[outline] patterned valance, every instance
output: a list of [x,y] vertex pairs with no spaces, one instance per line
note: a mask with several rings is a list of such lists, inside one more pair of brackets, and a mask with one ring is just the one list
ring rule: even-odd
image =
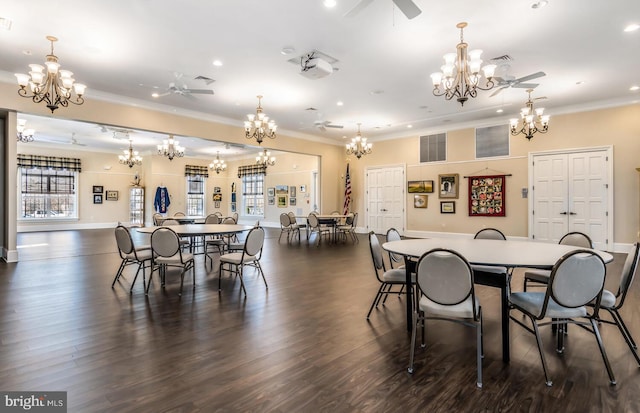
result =
[[35,168],[57,170],[64,170],[81,172],[81,159],[77,158],[56,157],[50,156],[33,155],[17,154],[17,161],[18,167],[33,169]]
[[208,178],[208,169],[206,166],[190,165],[185,165],[185,176],[200,176],[206,178]]
[[238,177],[241,178],[248,175],[266,175],[266,166],[264,165],[260,165],[254,164],[256,165],[251,165],[239,166],[238,169]]

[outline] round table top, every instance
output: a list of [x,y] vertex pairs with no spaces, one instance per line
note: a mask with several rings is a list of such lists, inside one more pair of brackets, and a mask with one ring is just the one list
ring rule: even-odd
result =
[[[582,248],[560,244],[529,241],[476,239],[464,238],[430,238],[426,239],[411,239],[387,242],[382,245],[385,250],[402,255],[417,258],[428,251],[435,248],[444,248],[453,250],[461,254],[472,264],[511,267],[526,267],[546,269],[550,269],[562,256],[571,251]],[[613,261],[613,256],[606,252],[594,250],[606,263]]]
[[[243,231],[252,229],[254,227],[249,225],[229,224],[186,224],[184,225],[174,225],[166,227],[175,231],[178,235],[185,236],[210,235],[242,232]],[[151,233],[156,229],[161,227],[158,226],[153,226],[149,227],[136,228],[137,231],[143,233]]]

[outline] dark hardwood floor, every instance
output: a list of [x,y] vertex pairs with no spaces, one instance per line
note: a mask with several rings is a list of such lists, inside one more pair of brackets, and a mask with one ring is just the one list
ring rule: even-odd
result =
[[[192,289],[191,277],[186,278],[183,296],[178,298],[179,278],[169,273],[164,291],[155,278],[148,298],[144,295],[140,279],[129,295],[134,268],[125,271],[126,277],[112,289],[110,285],[119,264],[113,229],[18,234],[20,263],[0,265],[0,390],[68,391],[69,412],[567,412],[640,412],[640,369],[615,326],[602,325],[604,341],[619,384],[611,387],[594,338],[578,328],[569,328],[564,356],[555,354],[553,337],[547,327],[542,331],[554,386],[546,388],[534,337],[516,325],[511,324],[511,362],[505,365],[501,358],[498,290],[477,286],[485,319],[484,388],[475,387],[475,338],[473,329],[438,321],[427,322],[427,349],[417,349],[415,374],[407,374],[410,338],[405,327],[404,299],[393,296],[366,321],[365,315],[379,285],[374,276],[367,238],[360,234],[360,244],[311,246],[277,241],[279,230],[268,229],[262,263],[270,289],[250,270],[245,277],[248,298],[241,294],[238,279],[223,277],[223,291],[219,293],[217,271],[204,271],[203,255],[196,258],[196,288]],[[622,315],[640,341],[639,287],[635,284]],[[619,254],[609,268],[607,287],[613,288],[618,281],[624,256]],[[516,271],[512,285],[514,290],[522,290],[522,276]]]

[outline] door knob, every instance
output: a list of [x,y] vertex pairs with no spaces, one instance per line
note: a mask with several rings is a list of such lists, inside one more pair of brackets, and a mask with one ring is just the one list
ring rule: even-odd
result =
[[569,212],[569,215],[577,215],[577,213],[573,212]]
[[565,212],[561,212],[560,214],[563,215],[567,215],[567,214],[566,210]]

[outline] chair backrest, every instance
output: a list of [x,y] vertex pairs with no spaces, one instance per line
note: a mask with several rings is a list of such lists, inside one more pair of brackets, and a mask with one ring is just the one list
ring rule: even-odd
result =
[[236,212],[235,211],[232,215],[232,217],[235,223],[237,223],[239,218],[239,214]]
[[213,214],[218,216],[221,217],[222,217],[222,213],[218,211]]
[[180,225],[180,222],[174,219],[168,219],[164,220],[162,225],[165,226],[169,226]]
[[154,226],[156,226],[160,225],[160,218],[164,217],[159,213],[154,213],[152,217],[153,222]]
[[[422,255],[419,260],[417,266],[417,283],[420,289],[425,296],[432,301],[445,306],[451,306],[459,304],[467,300],[469,296],[472,296],[475,303],[473,272],[470,265],[466,259],[457,252],[449,249],[436,248],[429,251]],[[478,317],[474,304],[474,320]]]
[[560,239],[559,244],[563,245],[567,245],[579,247],[584,248],[593,248],[593,243],[589,236],[581,232],[569,232]]
[[350,213],[346,216],[345,221],[345,225],[352,226],[353,226],[354,220],[354,214],[352,213]]
[[123,254],[129,254],[136,251],[129,231],[127,228],[122,225],[118,225],[115,229],[115,236],[117,244],[121,257],[121,259]]
[[308,221],[310,228],[317,228],[319,225],[319,221],[317,215],[313,213],[310,213],[308,217]]
[[633,250],[629,252],[623,266],[619,288],[616,297],[619,297],[617,307],[621,307],[624,303],[627,293],[634,280],[640,258],[640,243],[636,242],[633,247]]
[[171,257],[180,252],[180,241],[178,236],[171,228],[161,227],[153,231],[151,235],[151,248],[154,254],[161,257]]
[[209,214],[205,219],[205,224],[219,224],[220,222],[220,218],[218,215],[214,214]]
[[292,212],[288,212],[287,214],[289,218],[290,222],[290,224],[297,224],[297,220],[295,214]]
[[353,221],[352,225],[355,229],[357,227],[357,223],[358,213],[356,213],[358,212],[354,213],[353,217]]
[[[394,228],[391,228],[387,231],[386,236],[386,241],[388,242],[401,240],[401,237],[398,231]],[[390,252],[389,253],[389,258],[392,263],[395,262],[402,262],[405,258],[401,255]]]
[[222,224],[224,224],[231,225],[236,223],[236,221],[232,218],[234,217],[226,217],[222,220]]
[[376,234],[372,230],[369,234],[369,240],[370,248],[372,259],[373,264],[376,271],[376,275],[379,279],[378,271],[381,270],[385,273],[386,269],[383,257],[383,251],[378,238]]
[[186,216],[185,213],[181,212],[176,212],[175,214],[174,212],[174,217],[182,217]]
[[330,215],[341,215],[339,211],[335,210],[331,212]]
[[506,240],[506,238],[504,234],[499,230],[494,228],[484,228],[476,233],[474,237],[474,239],[487,239],[502,240]]
[[596,313],[604,286],[606,271],[606,265],[600,256],[589,250],[581,249],[567,253],[557,261],[552,270],[543,308],[545,311],[549,296],[562,306],[572,308],[584,306],[597,298]]
[[281,227],[284,229],[284,228],[288,228],[292,223],[290,218],[288,214],[286,213],[281,213],[279,218],[280,220]]
[[263,248],[265,236],[265,230],[261,227],[253,227],[249,232],[246,238],[244,248],[244,253],[248,255],[254,256],[259,254]]

